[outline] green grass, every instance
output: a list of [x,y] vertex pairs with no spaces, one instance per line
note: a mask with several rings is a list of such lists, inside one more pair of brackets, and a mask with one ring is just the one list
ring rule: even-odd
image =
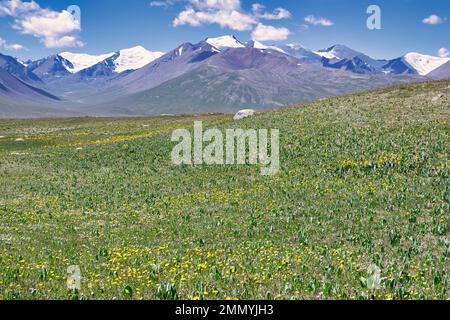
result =
[[[450,243],[449,238],[449,134],[450,106],[448,100],[430,102],[437,93],[450,93],[450,80],[403,86],[334,98],[261,114],[237,123],[227,115],[217,115],[122,119],[0,120],[0,199],[0,299],[177,299],[448,299]],[[175,166],[170,162],[171,133],[174,128],[192,128],[194,120],[203,119],[205,127],[276,128],[280,130],[281,171],[273,177],[261,176],[259,166]],[[71,265],[79,265],[83,276],[81,291],[75,292],[66,289],[66,270]],[[375,288],[369,284],[371,264],[381,269],[381,282]]]

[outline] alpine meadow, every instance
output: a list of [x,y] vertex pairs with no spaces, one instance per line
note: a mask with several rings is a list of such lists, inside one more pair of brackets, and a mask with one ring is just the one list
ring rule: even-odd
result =
[[[134,118],[83,118],[0,120],[0,299],[195,299],[449,299],[449,184],[450,80],[406,84],[319,100],[282,109],[263,112],[237,122],[228,114],[180,115]],[[277,128],[280,134],[280,170],[275,176],[260,175],[260,165],[174,165],[169,154],[176,143],[170,140],[174,129],[192,130],[193,121],[203,121],[204,129]],[[69,266],[80,266],[80,290],[68,289],[67,271]]]
[[397,307],[403,317],[426,310],[430,316],[450,301],[450,0],[294,0],[0,0],[0,308],[3,314],[31,313],[32,317],[75,314],[82,320],[92,315],[91,306],[105,318],[142,314],[147,319],[164,320],[264,319],[287,320],[310,313],[319,318],[387,316]]

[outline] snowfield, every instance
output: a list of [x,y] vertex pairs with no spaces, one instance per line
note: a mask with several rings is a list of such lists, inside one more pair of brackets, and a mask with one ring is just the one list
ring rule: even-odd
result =
[[153,52],[148,50],[141,46],[136,46],[136,47],[125,49],[119,51],[120,55],[115,61],[116,69],[115,67],[115,72],[119,73],[130,70],[135,70],[139,69],[144,66],[164,55],[164,52]]
[[245,47],[245,45],[239,41],[233,36],[226,35],[226,36],[219,37],[215,38],[210,38],[206,39],[206,42],[212,46],[220,50],[228,48],[241,48]]
[[433,56],[425,55],[413,52],[404,55],[404,60],[412,67],[417,71],[419,75],[426,75],[448,62],[450,61],[450,58],[442,58]]
[[58,55],[72,63],[73,67],[67,66],[66,67],[67,70],[72,73],[76,73],[83,70],[88,68],[100,62],[109,58],[114,55],[114,53],[110,53],[99,55],[94,55],[75,53],[67,52],[63,52]]

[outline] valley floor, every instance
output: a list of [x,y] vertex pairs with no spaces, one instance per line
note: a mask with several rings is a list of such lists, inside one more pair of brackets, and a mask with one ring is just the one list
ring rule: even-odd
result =
[[[449,187],[450,80],[400,86],[317,101],[312,103],[264,113],[240,122],[233,122],[230,115],[215,115],[114,119],[77,118],[54,120],[0,120],[0,299],[341,299],[448,299],[450,254]],[[206,127],[276,128],[280,130],[280,172],[274,176],[261,176],[259,166],[174,166],[169,156],[174,145],[169,138],[175,128],[192,128],[194,120],[203,120]],[[67,289],[67,268],[78,265],[81,272],[81,288],[77,293]]]

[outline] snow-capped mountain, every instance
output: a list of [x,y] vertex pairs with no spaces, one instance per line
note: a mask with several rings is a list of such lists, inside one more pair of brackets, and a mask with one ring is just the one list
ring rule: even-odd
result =
[[391,60],[389,60],[387,64],[383,66],[384,72],[394,74],[417,74],[422,76],[426,76],[430,75],[434,71],[438,69],[443,66],[450,61],[450,58],[443,58],[411,52],[404,55],[404,56]]
[[216,49],[220,51],[231,48],[241,48],[245,47],[245,45],[239,41],[236,37],[229,35],[219,37],[215,38],[207,38],[204,42],[208,43],[209,44]]
[[88,68],[114,55],[114,53],[110,53],[99,55],[92,55],[80,53],[63,52],[58,55],[71,63],[65,66],[67,70],[71,73],[76,73],[80,71]]
[[33,71],[38,75],[45,77],[52,76],[59,76],[57,77],[72,75],[90,76],[93,75],[102,76],[123,73],[121,72],[136,70],[141,68],[164,54],[163,52],[153,52],[148,50],[141,46],[137,46],[132,48],[124,49],[115,52],[98,55],[93,55],[82,53],[63,52],[34,62],[29,63],[28,68]]
[[381,68],[388,62],[385,60],[376,60],[360,52],[343,45],[334,45],[334,46],[324,49],[316,51],[314,53],[321,56],[323,65],[330,68],[341,69],[361,74],[373,74],[382,72]]
[[135,70],[139,69],[162,56],[165,52],[153,52],[148,50],[141,46],[137,46],[127,49],[123,49],[118,52],[118,57],[114,59],[115,68],[115,72],[119,73],[130,70]]
[[326,49],[323,49],[313,52],[319,55],[330,60],[345,60],[343,59],[350,60],[354,58],[354,57],[358,57],[362,60],[372,63],[377,60],[371,58],[363,53],[350,48],[344,45],[337,44],[333,46]]
[[408,53],[401,57],[390,60],[376,60],[360,52],[354,50],[343,45],[335,45],[329,48],[320,50],[314,52],[324,58],[323,62],[324,66],[339,69],[343,69],[357,73],[379,73],[379,72],[391,74],[416,74],[425,76],[450,61],[450,58],[441,58],[413,52]]
[[360,52],[354,50],[343,45],[335,45],[329,48],[320,50],[313,52],[323,57],[323,65],[327,67],[341,69],[357,73],[371,73],[400,74],[416,74],[425,76],[450,61],[450,58],[441,58],[412,52],[398,58],[390,60],[380,60],[374,59]]
[[45,81],[57,79],[61,77],[67,76],[71,74],[68,70],[68,68],[74,68],[71,63],[71,62],[58,55],[54,55],[35,61],[29,62],[27,65],[27,70],[31,71],[40,78]]
[[357,56],[349,59],[344,59],[333,62],[329,62],[335,60],[329,60],[325,58],[323,60],[323,66],[331,68],[339,69],[349,71],[354,73],[363,74],[374,74],[381,73],[381,70],[375,65],[368,63],[361,58]]
[[[227,50],[248,47],[267,51],[272,50],[295,57],[304,63],[321,63],[324,67],[344,70],[360,74],[416,74],[424,76],[448,62],[450,58],[441,58],[413,53],[409,53],[402,57],[391,60],[378,60],[370,57],[361,52],[352,49],[344,45],[335,45],[328,48],[315,51],[308,50],[297,44],[290,44],[279,46],[266,45],[260,42],[251,40],[244,44],[235,37],[230,35],[226,35],[215,38],[208,38],[196,45],[197,49],[202,48],[202,53],[195,58],[192,62],[198,61]],[[72,74],[77,75],[79,79],[86,78],[98,79],[114,77],[119,74],[129,73],[140,69],[163,56],[164,52],[151,52],[140,45],[132,48],[124,49],[115,52],[98,55],[93,55],[78,53],[65,52],[34,62],[21,66],[34,72],[37,76],[46,78],[54,76],[60,77]],[[171,53],[175,56],[182,56],[186,49],[190,50],[189,46],[181,45]]]
[[281,49],[289,55],[295,57],[303,62],[310,63],[318,63],[322,61],[322,56],[315,53],[305,48],[299,44],[296,44],[293,43],[282,46],[281,45]]
[[[184,74],[197,67],[198,64],[221,52],[216,46],[211,45],[208,38],[196,44],[184,43],[153,61],[139,69],[129,73],[124,72],[120,77],[111,81],[112,87],[107,89],[104,95],[105,97],[110,96],[133,93],[145,90],[159,85]],[[95,98],[103,98],[100,94]]]
[[407,63],[403,57],[398,57],[400,58],[393,59],[388,61],[387,64],[382,67],[383,72],[386,74],[418,74],[418,73],[412,66]]
[[141,68],[162,56],[164,52],[153,52],[148,50],[141,46],[137,46],[135,47],[121,50],[113,54],[109,57],[89,67],[82,70],[77,73],[80,77],[97,78],[116,76],[119,74],[128,73]]
[[334,54],[334,52],[332,50],[328,51],[325,49],[320,49],[322,50],[314,51],[314,53],[322,57],[330,60],[335,59],[339,60],[340,58]]
[[413,52],[407,54],[403,57],[404,61],[416,70],[418,74],[424,76],[428,74],[450,61],[450,58],[443,58],[426,55],[421,54]]
[[285,51],[278,47],[274,46],[268,46],[263,44],[263,43],[253,40],[247,42],[246,47],[249,47],[261,50],[272,50],[277,51],[282,53],[287,54]]

